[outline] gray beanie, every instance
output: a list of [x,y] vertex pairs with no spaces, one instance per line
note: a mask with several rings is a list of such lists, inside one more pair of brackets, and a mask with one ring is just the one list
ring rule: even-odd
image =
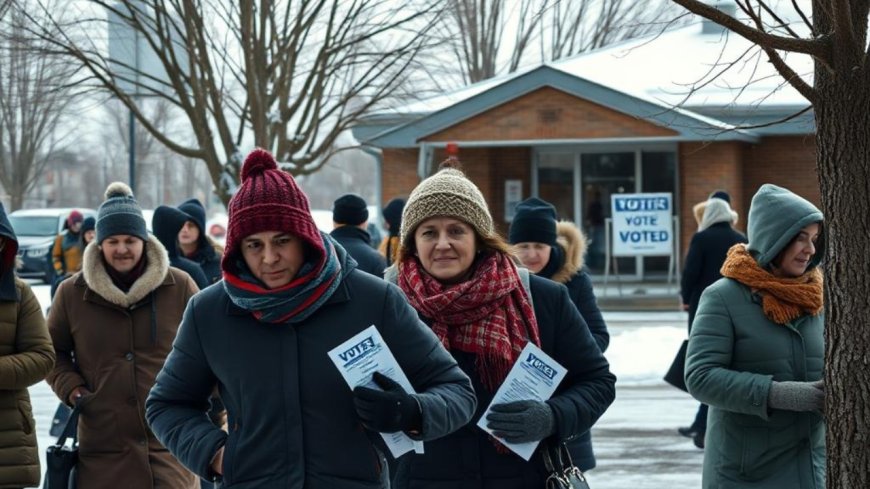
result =
[[101,243],[107,238],[114,235],[129,235],[137,237],[147,242],[149,238],[145,221],[140,206],[133,196],[132,191],[129,186],[121,182],[113,182],[107,188],[105,194],[106,199],[99,207],[95,229],[97,243]]
[[481,237],[491,237],[494,233],[494,225],[486,202],[478,187],[459,170],[451,167],[445,162],[440,171],[422,181],[411,193],[404,207],[400,235],[401,246],[408,248],[418,225],[431,217],[449,217],[461,220],[471,225]]

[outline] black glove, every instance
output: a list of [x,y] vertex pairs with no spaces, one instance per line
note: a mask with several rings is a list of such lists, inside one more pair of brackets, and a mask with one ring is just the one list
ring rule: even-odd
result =
[[551,435],[555,430],[553,412],[549,405],[544,402],[529,400],[500,404],[496,404],[491,407],[491,411],[487,416],[487,427],[492,430],[494,435],[511,443],[521,443],[539,441]]
[[407,394],[399,384],[379,372],[374,372],[373,377],[374,382],[383,389],[383,391],[360,386],[356,387],[353,391],[356,410],[365,427],[373,431],[385,433],[419,431],[422,427],[422,414],[420,404],[412,395]]

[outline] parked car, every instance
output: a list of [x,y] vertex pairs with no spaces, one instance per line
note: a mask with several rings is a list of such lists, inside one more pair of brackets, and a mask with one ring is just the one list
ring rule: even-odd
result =
[[83,208],[50,208],[42,209],[17,210],[9,214],[10,223],[17,236],[19,244],[18,254],[21,259],[22,264],[17,270],[18,275],[25,278],[35,278],[40,279],[50,284],[55,274],[51,261],[51,251],[56,236],[65,229],[67,217],[72,210],[79,210],[85,217],[92,216],[96,217],[96,210]]

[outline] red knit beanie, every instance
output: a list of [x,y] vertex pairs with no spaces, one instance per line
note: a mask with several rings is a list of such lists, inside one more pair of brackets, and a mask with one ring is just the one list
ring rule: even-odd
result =
[[318,263],[326,254],[321,236],[311,215],[308,199],[290,174],[279,169],[274,158],[268,151],[259,148],[252,151],[247,157],[241,169],[241,184],[228,206],[228,226],[226,238],[226,249],[221,262],[222,271],[234,272],[234,262],[240,250],[242,240],[253,234],[269,231],[282,231],[292,233],[305,241],[307,250],[316,254]]

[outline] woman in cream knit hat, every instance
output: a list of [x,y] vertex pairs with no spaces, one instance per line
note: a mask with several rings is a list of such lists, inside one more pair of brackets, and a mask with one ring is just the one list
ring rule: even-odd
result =
[[[613,400],[615,379],[583,320],[571,302],[565,286],[534,276],[523,279],[505,240],[496,233],[488,207],[478,188],[449,159],[439,172],[420,183],[410,195],[403,213],[398,260],[387,272],[387,279],[398,284],[423,321],[430,327],[472,380],[479,402],[473,419],[457,432],[426,444],[425,454],[406,456],[399,460],[395,478],[396,488],[420,487],[421,483],[445,489],[489,486],[497,482],[503,487],[543,487],[547,476],[540,451],[586,432]],[[553,397],[545,402],[528,399],[493,406],[485,421],[498,440],[475,426],[527,343],[531,341],[569,370]],[[528,463],[510,451],[500,440],[512,443],[544,441]]]

